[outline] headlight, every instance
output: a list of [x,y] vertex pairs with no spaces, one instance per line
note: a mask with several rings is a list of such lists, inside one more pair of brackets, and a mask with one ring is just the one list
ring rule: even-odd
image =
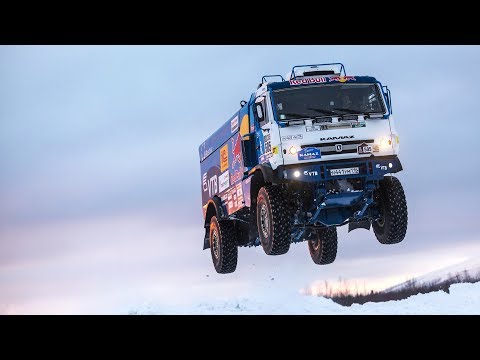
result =
[[379,145],[379,150],[388,150],[392,148],[392,141],[391,136],[386,136],[388,137],[380,137],[377,141],[378,147]]
[[294,155],[298,152],[297,148],[295,146],[291,146],[289,149],[289,154]]

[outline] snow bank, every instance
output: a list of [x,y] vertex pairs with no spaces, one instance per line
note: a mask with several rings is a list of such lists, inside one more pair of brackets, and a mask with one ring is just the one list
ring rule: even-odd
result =
[[151,304],[146,304],[137,309],[130,311],[131,314],[238,314],[246,315],[253,314],[361,314],[480,314],[480,283],[473,284],[455,284],[450,287],[450,295],[442,291],[426,294],[420,294],[401,301],[391,301],[383,303],[369,303],[362,305],[354,305],[350,307],[343,307],[330,300],[323,298],[298,294],[287,294],[277,291],[267,294],[256,294],[247,298],[234,298],[226,300],[217,300],[188,305],[166,306]]

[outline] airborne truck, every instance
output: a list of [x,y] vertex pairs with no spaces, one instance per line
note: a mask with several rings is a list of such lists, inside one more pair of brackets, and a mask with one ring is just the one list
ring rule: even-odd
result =
[[201,174],[202,205],[205,231],[203,249],[210,248],[214,267],[218,273],[230,273],[236,270],[239,246],[262,246],[267,255],[279,255],[287,253],[291,243],[307,241],[312,260],[317,264],[330,264],[335,260],[337,252],[337,226],[348,225],[348,232],[359,228],[372,229],[381,244],[394,244],[403,241],[407,228],[407,207],[405,195],[400,181],[390,174],[403,170],[398,158],[399,140],[392,115],[391,95],[389,89],[372,76],[347,76],[343,63],[326,64],[294,66],[285,78],[280,75],[266,75],[248,101],[241,100],[239,111],[199,146]]

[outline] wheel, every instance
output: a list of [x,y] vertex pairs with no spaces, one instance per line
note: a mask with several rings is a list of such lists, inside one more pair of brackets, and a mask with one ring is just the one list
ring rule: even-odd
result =
[[266,185],[260,189],[257,198],[257,206],[256,210],[257,216],[257,223],[258,231],[262,246],[266,254],[271,255],[279,255],[287,253],[289,249],[291,240],[291,221],[286,200],[284,191],[279,187],[274,185]]
[[324,228],[317,230],[315,235],[313,239],[308,240],[308,246],[311,257],[314,262],[319,265],[324,265],[333,263],[336,258],[338,244],[337,233],[337,229],[334,227],[330,227],[328,228]]
[[376,237],[379,242],[383,244],[395,244],[401,242],[405,237],[407,228],[408,218],[407,206],[406,199],[403,188],[399,180],[393,176],[389,176],[380,181],[380,186],[375,192],[374,196],[381,216],[379,220],[372,222],[372,226]]
[[231,273],[235,271],[237,265],[238,251],[236,240],[236,236],[232,222],[228,221],[221,221],[220,223],[214,215],[210,222],[210,246],[213,263],[217,273]]

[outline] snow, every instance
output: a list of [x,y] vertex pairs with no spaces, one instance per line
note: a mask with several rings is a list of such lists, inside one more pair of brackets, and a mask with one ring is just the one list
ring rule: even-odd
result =
[[[391,314],[395,315],[414,314],[475,314],[480,315],[480,282],[474,283],[460,283],[451,285],[448,293],[441,291],[415,295],[403,300],[378,303],[355,304],[350,307],[345,307],[338,304],[329,299],[307,294],[303,291],[292,289],[291,285],[271,277],[267,280],[258,280],[253,287],[240,292],[245,296],[238,296],[239,292],[229,294],[222,297],[216,297],[205,298],[201,301],[197,300],[186,301],[181,304],[168,304],[152,301],[136,308],[132,308],[128,313],[135,314],[224,314],[232,315],[281,314],[301,315],[306,314],[333,315],[372,315]],[[466,271],[473,276],[480,274],[480,257],[473,257],[468,260],[437,270],[415,278],[417,283],[438,281],[447,279],[456,274]],[[399,289],[407,283],[402,283],[389,289]]]
[[254,314],[335,314],[340,315],[399,314],[475,314],[480,315],[480,283],[469,284],[463,283],[451,285],[449,294],[442,291],[425,294],[420,294],[401,301],[392,301],[381,303],[367,303],[363,305],[356,304],[350,307],[344,307],[335,303],[331,300],[319,297],[302,295],[298,293],[281,292],[279,288],[268,292],[260,292],[248,297],[234,297],[229,299],[204,301],[195,304],[173,305],[145,304],[137,309],[131,310],[129,314],[237,314],[241,315]]

